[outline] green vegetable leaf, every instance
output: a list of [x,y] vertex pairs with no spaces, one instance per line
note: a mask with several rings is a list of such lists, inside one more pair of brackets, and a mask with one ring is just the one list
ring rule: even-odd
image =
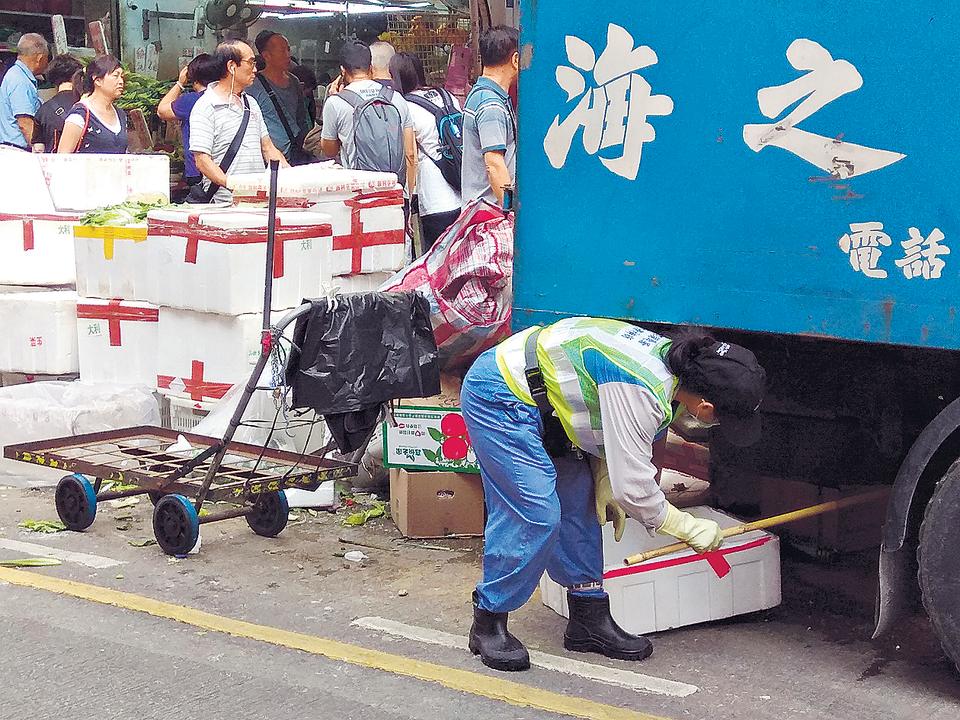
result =
[[32,532],[43,533],[49,534],[64,531],[68,528],[60,521],[34,520],[28,519],[19,523],[18,527],[25,529]]
[[129,540],[128,545],[135,547],[145,547],[150,546],[156,544],[156,541],[152,539],[145,539],[143,540]]
[[435,428],[431,427],[428,430],[430,436],[434,441],[442,443],[444,441],[445,437],[442,432]]
[[53,566],[62,565],[61,561],[55,558],[47,557],[36,557],[32,558],[24,558],[12,560],[0,560],[0,567],[14,568],[37,567]]
[[426,448],[423,452],[424,457],[429,461],[433,463],[436,463],[438,459],[438,454]]

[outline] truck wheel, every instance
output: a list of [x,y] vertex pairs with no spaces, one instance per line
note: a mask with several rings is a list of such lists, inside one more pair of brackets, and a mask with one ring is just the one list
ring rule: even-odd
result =
[[960,556],[956,544],[960,530],[960,461],[953,464],[939,482],[932,498],[927,506],[921,527],[918,551],[919,581],[924,606],[946,654],[960,668],[960,603],[957,599],[960,595]]

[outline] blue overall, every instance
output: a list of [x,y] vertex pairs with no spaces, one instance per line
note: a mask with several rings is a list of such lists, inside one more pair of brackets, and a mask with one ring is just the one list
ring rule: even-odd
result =
[[[461,394],[463,416],[480,465],[487,512],[482,582],[477,585],[479,608],[492,612],[511,612],[522,606],[532,595],[545,569],[558,584],[568,587],[602,581],[603,563],[601,529],[594,508],[594,486],[588,461],[573,454],[554,460],[545,452],[541,437],[541,422],[538,409],[521,401],[508,387],[497,365],[494,348],[483,353],[466,374]],[[581,594],[603,597],[603,590],[591,589]]]

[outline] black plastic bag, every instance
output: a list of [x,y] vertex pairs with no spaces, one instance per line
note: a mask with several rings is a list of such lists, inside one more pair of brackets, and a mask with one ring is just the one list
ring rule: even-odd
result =
[[[387,401],[404,398],[428,397],[440,393],[437,347],[432,328],[428,301],[416,292],[368,293],[340,295],[330,299],[304,300],[312,304],[312,311],[297,320],[293,337],[294,346],[287,364],[286,381],[291,388],[294,408],[309,408],[324,416],[333,416],[345,413],[360,413],[356,418],[370,417],[371,411]],[[356,445],[356,440],[342,442],[334,426],[344,425],[341,418],[330,425],[342,452],[350,452],[344,445]],[[349,436],[357,436],[354,423]]]

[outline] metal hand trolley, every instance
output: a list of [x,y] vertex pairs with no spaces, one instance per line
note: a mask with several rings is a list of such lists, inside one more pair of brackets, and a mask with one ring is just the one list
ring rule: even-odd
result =
[[[99,502],[146,494],[154,504],[153,527],[156,540],[164,552],[173,555],[185,555],[197,544],[200,525],[242,516],[255,533],[271,538],[285,528],[289,514],[284,488],[314,490],[326,481],[356,477],[362,448],[345,461],[325,457],[337,446],[332,439],[315,454],[297,453],[268,448],[277,418],[263,447],[232,441],[240,425],[263,426],[266,421],[242,421],[254,391],[276,391],[275,387],[260,387],[260,378],[272,357],[278,362],[282,333],[313,307],[307,302],[287,314],[273,327],[270,323],[273,260],[275,243],[278,162],[271,162],[261,353],[222,439],[145,426],[6,446],[3,457],[68,472],[57,485],[55,498],[58,515],[68,530],[83,531],[93,523]],[[200,515],[205,502],[233,502],[240,507]],[[313,425],[323,420],[315,415],[309,420],[293,420],[288,427],[297,423]],[[181,450],[176,447],[179,434],[189,441],[191,448]],[[100,490],[106,481],[134,488]]]

